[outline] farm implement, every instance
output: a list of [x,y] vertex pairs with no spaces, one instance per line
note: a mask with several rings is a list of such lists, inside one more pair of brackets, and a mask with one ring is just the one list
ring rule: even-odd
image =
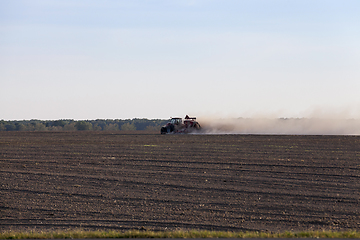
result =
[[161,134],[180,133],[189,133],[197,131],[199,131],[201,128],[200,124],[196,121],[196,117],[190,117],[186,115],[183,122],[182,118],[174,117],[176,118],[171,118],[169,122],[161,128]]

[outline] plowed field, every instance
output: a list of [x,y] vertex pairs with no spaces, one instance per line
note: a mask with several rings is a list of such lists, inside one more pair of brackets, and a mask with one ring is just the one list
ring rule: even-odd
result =
[[360,136],[297,136],[275,135],[164,135],[147,133],[93,132],[0,132],[0,153],[1,175],[0,230],[47,230],[80,228],[89,230],[102,229],[114,229],[118,230],[137,229],[165,230],[186,229],[228,230],[232,231],[253,230],[267,231],[334,230],[360,229]]

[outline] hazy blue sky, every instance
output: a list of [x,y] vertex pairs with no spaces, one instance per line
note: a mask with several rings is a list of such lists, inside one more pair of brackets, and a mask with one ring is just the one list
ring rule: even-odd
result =
[[360,117],[360,0],[173,0],[125,1],[24,0],[0,0],[0,119],[48,119],[165,118],[187,114],[244,117],[262,114],[280,117],[302,117],[314,111],[335,112],[353,117]]

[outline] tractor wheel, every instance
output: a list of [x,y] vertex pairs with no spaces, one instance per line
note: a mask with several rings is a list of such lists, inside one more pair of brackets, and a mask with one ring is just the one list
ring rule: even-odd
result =
[[167,128],[166,127],[162,127],[161,130],[161,134],[166,134],[167,132]]
[[199,123],[195,123],[193,128],[197,130],[200,130],[201,128]]

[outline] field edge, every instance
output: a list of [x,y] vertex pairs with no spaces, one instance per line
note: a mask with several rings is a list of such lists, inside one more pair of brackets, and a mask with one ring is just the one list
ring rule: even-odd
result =
[[142,231],[138,230],[120,231],[89,231],[81,230],[59,231],[37,231],[32,231],[24,232],[8,231],[0,233],[0,239],[75,239],[98,238],[360,238],[360,232],[356,230],[346,231],[310,231],[292,232],[288,231],[282,232],[242,232],[220,231],[193,230],[187,231]]

